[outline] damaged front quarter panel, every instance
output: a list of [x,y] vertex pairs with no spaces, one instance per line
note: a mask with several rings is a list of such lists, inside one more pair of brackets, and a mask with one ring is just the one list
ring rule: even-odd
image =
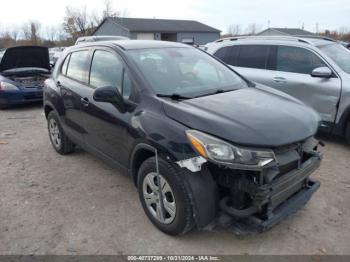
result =
[[177,161],[176,164],[177,164],[182,168],[186,168],[190,171],[193,172],[197,172],[201,171],[201,168],[203,164],[207,162],[207,160],[200,156],[196,157],[195,157],[188,159]]

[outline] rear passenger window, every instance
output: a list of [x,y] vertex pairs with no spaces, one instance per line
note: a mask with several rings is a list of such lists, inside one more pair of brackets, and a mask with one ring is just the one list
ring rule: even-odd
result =
[[85,68],[86,62],[88,55],[88,51],[78,51],[72,53],[70,58],[69,63],[67,70],[67,76],[76,80],[83,82],[85,82],[85,76],[84,78],[85,72]]
[[326,66],[324,62],[316,55],[312,52],[306,49],[297,47],[285,46],[278,46],[277,53],[276,66],[276,70],[279,71],[298,73],[305,74],[310,74],[315,68],[320,67]]
[[114,87],[118,89],[121,94],[122,86],[123,66],[122,61],[118,57],[111,53],[107,51],[97,50],[94,54],[91,66],[90,77],[90,85],[96,88],[109,86]]
[[237,63],[238,68],[239,67],[246,67],[251,68],[264,69],[266,68],[267,60],[268,56],[269,46],[265,45],[241,45],[240,47],[240,51]]
[[224,47],[218,50],[214,55],[220,59],[224,62],[230,65],[235,66],[237,65],[237,59],[239,51],[239,46],[226,46],[228,47]]

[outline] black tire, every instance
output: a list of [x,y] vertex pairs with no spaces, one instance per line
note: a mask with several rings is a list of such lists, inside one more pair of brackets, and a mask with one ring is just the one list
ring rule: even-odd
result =
[[[65,134],[59,121],[59,119],[54,111],[51,111],[48,115],[47,119],[49,136],[51,143],[54,148],[59,154],[64,155],[68,154],[74,151],[74,145]],[[60,138],[60,142],[59,145],[54,141],[52,136],[50,132],[50,126],[51,120],[55,122],[57,126]]]
[[350,144],[350,121],[347,125],[345,133],[345,137],[348,143]]
[[165,160],[159,157],[159,174],[166,179],[173,193],[176,205],[175,217],[172,222],[167,224],[163,223],[153,216],[146,204],[145,198],[143,192],[143,182],[148,173],[156,173],[156,161],[155,157],[152,157],[143,162],[138,172],[138,179],[137,183],[140,200],[147,216],[156,227],[163,232],[170,235],[175,235],[184,234],[189,231],[194,227],[193,210],[192,212],[191,197],[189,191],[185,185],[183,170],[176,169],[169,163]]

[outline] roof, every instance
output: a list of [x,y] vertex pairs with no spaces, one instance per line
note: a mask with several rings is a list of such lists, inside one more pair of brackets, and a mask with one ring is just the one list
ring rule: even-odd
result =
[[204,24],[197,21],[189,20],[181,20],[159,19],[133,18],[115,18],[109,17],[104,20],[98,27],[95,31],[107,20],[120,25],[130,31],[137,32],[213,32],[220,33],[221,31],[219,30]]
[[308,31],[302,29],[296,28],[269,28],[265,30],[264,30],[257,34],[258,35],[266,31],[271,30],[277,31],[283,34],[290,35],[299,36],[314,35],[314,34]]
[[191,46],[185,44],[174,42],[165,41],[151,40],[111,40],[113,41],[108,41],[90,42],[84,43],[71,47],[70,50],[83,47],[90,46],[102,45],[103,46],[117,46],[125,50],[143,49],[152,48],[175,48],[173,47],[191,48]]

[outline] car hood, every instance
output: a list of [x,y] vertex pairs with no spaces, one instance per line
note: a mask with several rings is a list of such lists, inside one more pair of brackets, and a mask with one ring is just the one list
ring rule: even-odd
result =
[[6,50],[0,64],[0,72],[11,69],[24,68],[30,67],[35,68],[42,68],[50,70],[49,55],[48,48],[44,47],[34,46],[22,46],[16,47],[6,49]]
[[315,134],[319,126],[320,118],[314,110],[304,105],[300,101],[278,92],[268,92],[269,88],[262,87],[260,88],[245,88],[230,92],[181,101],[177,101],[165,100],[163,106],[167,116],[193,129],[199,130],[213,135],[234,143],[242,145],[262,147],[275,147],[289,144],[301,141]]

